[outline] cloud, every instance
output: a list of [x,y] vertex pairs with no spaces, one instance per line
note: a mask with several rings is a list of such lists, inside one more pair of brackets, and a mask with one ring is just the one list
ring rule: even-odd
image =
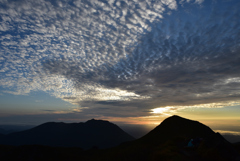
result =
[[192,3],[202,4],[204,1],[205,0],[180,0],[180,4],[189,3],[191,2]]
[[82,109],[76,111],[81,112],[83,111],[90,114],[97,113],[104,116],[122,116],[128,117],[149,115],[152,108],[172,106],[194,106],[200,104],[205,104],[237,101],[239,97],[240,81],[240,58],[239,54],[240,46],[239,1],[227,2],[223,1],[213,2],[198,0],[192,1],[188,0],[184,1],[167,0],[155,1],[97,1],[93,0],[85,1],[42,1],[19,1],[15,3],[7,1],[0,4],[1,24],[0,51],[1,55],[0,64],[0,84],[6,93],[19,94],[28,94],[32,91],[42,90],[73,104],[79,105]]
[[218,130],[214,130],[217,132],[221,133],[223,135],[240,135],[240,132],[234,131]]
[[[8,87],[12,87],[20,93],[28,93],[32,90],[43,90],[47,91],[56,90],[54,82],[55,83],[58,76],[54,77],[43,72],[41,63],[46,60],[60,60],[66,58],[69,63],[74,62],[82,62],[82,70],[93,70],[107,61],[114,63],[126,55],[125,50],[131,44],[133,44],[138,35],[148,28],[148,24],[154,21],[157,17],[161,17],[161,13],[165,10],[161,2],[152,2],[148,1],[140,3],[133,1],[126,2],[122,1],[75,1],[60,1],[56,2],[50,1],[19,1],[15,3],[7,1],[1,4],[2,31],[1,40],[1,53],[3,53],[3,57],[1,60],[2,82],[1,86]],[[61,86],[61,81],[56,86]],[[19,80],[24,77],[27,80]],[[61,91],[55,93],[61,93]]]
[[[82,85],[86,83],[99,85],[111,90],[118,89],[135,93],[133,96],[143,96],[150,99],[154,104],[165,106],[169,104],[178,105],[198,104],[203,101],[207,103],[223,100],[231,100],[238,99],[239,94],[237,89],[239,85],[238,78],[239,80],[239,40],[237,36],[239,32],[238,22],[234,20],[238,15],[237,11],[229,13],[204,10],[206,9],[199,8],[200,13],[209,12],[210,17],[204,17],[207,15],[197,14],[192,16],[182,11],[172,13],[171,15],[151,26],[151,30],[146,33],[138,40],[138,44],[133,51],[113,65],[105,63],[94,70],[86,72],[81,72],[81,63],[78,65],[64,61],[53,62],[44,64],[46,69],[57,75],[62,75],[74,81],[75,87],[81,89]],[[176,16],[178,21],[172,21]],[[95,87],[91,92],[95,93]],[[186,14],[188,17],[187,21],[185,18]]]
[[151,113],[154,115],[165,115],[170,116],[176,114],[178,111],[186,109],[190,109],[203,108],[221,108],[233,106],[237,106],[240,105],[240,103],[239,101],[235,102],[235,101],[230,102],[232,101],[228,101],[226,102],[210,103],[201,104],[189,105],[180,106],[178,105],[174,106],[170,106],[162,107],[151,109]]

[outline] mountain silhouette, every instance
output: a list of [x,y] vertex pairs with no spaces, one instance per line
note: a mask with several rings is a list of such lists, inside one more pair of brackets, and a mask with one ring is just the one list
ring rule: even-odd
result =
[[[0,146],[0,157],[4,160],[49,160],[54,161],[67,160],[76,161],[74,160],[95,161],[160,161],[216,161],[239,161],[240,159],[238,151],[240,151],[240,146],[237,144],[234,145],[225,140],[219,133],[216,133],[207,126],[197,121],[191,120],[174,115],[166,119],[159,125],[140,139],[135,140],[115,125],[107,121],[91,120],[84,123],[67,124],[63,123],[46,123],[32,129],[8,135],[5,139],[13,139],[12,145],[29,144],[35,140],[34,144],[44,143],[46,145],[65,146],[65,147],[51,147],[40,145],[9,146],[3,145]],[[72,143],[71,145],[85,145],[85,150],[78,148],[66,147],[70,145]],[[103,147],[108,147],[118,145],[114,147],[105,149],[104,150],[90,147],[96,146]],[[189,146],[190,140],[198,140],[198,142],[195,141],[194,146]],[[36,142],[36,138],[42,141]],[[117,138],[121,140],[116,143]],[[21,142],[22,138],[26,142]],[[124,143],[119,143],[124,141],[129,141]]]
[[[134,141],[125,143],[118,147],[113,151],[111,155],[115,156],[120,153],[126,155],[117,157],[113,160],[132,160],[140,161],[153,160],[181,160],[186,161],[190,160],[199,161],[228,161],[240,159],[239,154],[234,148],[231,143],[226,140],[218,133],[216,133],[207,126],[197,121],[190,120],[179,116],[174,115],[165,119],[163,122],[147,134],[141,138]],[[198,140],[197,144],[192,147],[189,147],[188,144],[191,140]],[[114,158],[104,158],[101,160],[110,160]]]
[[[154,129],[148,133],[148,134],[136,141],[138,144],[142,144],[148,146],[157,146],[171,143],[170,144],[174,147],[177,148],[180,153],[188,157],[198,158],[204,158],[201,160],[235,160],[233,159],[239,156],[239,155],[233,147],[231,143],[224,139],[220,134],[215,132],[207,126],[197,121],[191,120],[175,115],[166,119],[159,125]],[[191,139],[202,139],[201,144],[193,150],[193,149],[186,147]]]
[[146,135],[139,140],[149,142],[153,141],[158,144],[159,143],[172,139],[176,137],[182,137],[190,139],[191,138],[198,138],[196,137],[206,138],[215,135],[215,132],[212,130],[207,126],[197,121],[190,120],[176,115],[175,115],[165,119],[163,122],[154,129],[151,131]]
[[96,120],[92,119],[84,123],[73,123],[51,122],[45,123],[31,129],[19,132],[9,134],[4,137],[0,140],[0,144],[7,145],[44,145],[48,146],[69,147],[80,147],[84,149],[88,149],[93,147],[102,148],[107,148],[116,146],[124,142],[134,140],[134,138],[125,132],[116,125],[107,121],[100,120]]

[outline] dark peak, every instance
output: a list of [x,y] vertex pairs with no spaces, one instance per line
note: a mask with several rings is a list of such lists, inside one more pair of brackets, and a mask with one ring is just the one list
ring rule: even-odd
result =
[[121,129],[115,124],[105,120],[97,120],[93,119],[88,121],[85,123],[85,127],[86,126],[93,128],[103,129],[107,130],[109,129],[114,130],[118,130],[116,131],[121,130],[122,132],[122,129]]
[[90,123],[100,121],[102,120],[97,120],[93,118],[92,119],[85,122],[86,123]]
[[193,128],[196,128],[200,126],[207,126],[197,121],[188,119],[186,118],[181,117],[177,115],[173,115],[173,116],[167,118],[159,125],[163,124],[167,124],[169,126],[179,126],[179,125],[181,126],[192,125],[188,127],[191,128],[189,127]]
[[35,127],[35,128],[39,128],[39,127],[41,128],[46,127],[44,128],[49,127],[63,127],[68,126],[68,127],[72,126],[76,126],[85,124],[87,125],[102,124],[113,124],[108,121],[104,120],[97,120],[93,118],[94,119],[88,120],[88,121],[84,123],[84,122],[75,123],[71,123],[57,122],[47,122]]
[[174,115],[167,118],[180,118],[178,119],[182,118],[180,119],[186,119],[177,115]]
[[190,120],[183,117],[181,117],[177,115],[172,115],[174,116],[171,116],[165,119],[165,120],[168,119],[173,119],[186,120]]
[[111,122],[104,120],[100,120],[92,119],[90,120],[89,120],[86,122],[87,124],[92,123],[109,123]]
[[184,118],[177,115],[173,115],[167,118],[175,117],[178,118]]
[[71,147],[80,147],[86,149],[96,146],[100,148],[106,148],[116,146],[123,142],[133,140],[135,139],[126,133],[116,125],[107,121],[99,120],[92,119],[84,123],[74,123],[52,122],[48,122],[40,125],[31,129],[23,131],[6,136],[7,139],[2,139],[6,137],[0,135],[0,144],[19,145],[31,144],[33,145],[35,144],[52,146]]
[[196,121],[184,118],[177,115],[172,115],[174,116],[171,116],[165,119],[162,123],[169,122],[167,123],[173,122],[171,123],[175,123],[190,122],[194,122],[192,121],[197,122],[199,121]]
[[205,138],[215,134],[209,127],[197,121],[191,120],[175,115],[172,116],[167,118],[159,125],[148,134],[144,137],[147,138],[155,138],[155,140],[162,140],[160,141],[166,140],[177,137],[191,138],[202,137],[200,138]]

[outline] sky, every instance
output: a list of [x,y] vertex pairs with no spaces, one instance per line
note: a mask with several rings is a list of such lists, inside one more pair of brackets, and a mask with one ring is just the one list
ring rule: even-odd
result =
[[50,121],[75,122],[84,122],[92,118],[107,120],[121,124],[134,124],[155,125],[160,123],[163,119],[172,115],[179,115],[191,119],[198,120],[218,130],[240,132],[240,0],[234,0],[37,0],[0,0],[0,124],[39,124]]

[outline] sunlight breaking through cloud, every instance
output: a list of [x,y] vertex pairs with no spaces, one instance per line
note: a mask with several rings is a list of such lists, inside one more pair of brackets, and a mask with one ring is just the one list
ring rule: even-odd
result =
[[150,113],[155,114],[171,115],[175,114],[179,111],[184,109],[188,109],[205,108],[222,108],[232,106],[236,106],[240,105],[240,102],[232,101],[233,102],[228,102],[214,103],[202,104],[187,106],[178,106],[168,107],[170,106],[164,107],[160,107],[152,109]]
[[152,112],[150,113],[156,114],[171,115],[171,113],[175,112],[176,110],[180,110],[178,108],[174,107],[164,107],[162,108],[156,108],[152,109]]

